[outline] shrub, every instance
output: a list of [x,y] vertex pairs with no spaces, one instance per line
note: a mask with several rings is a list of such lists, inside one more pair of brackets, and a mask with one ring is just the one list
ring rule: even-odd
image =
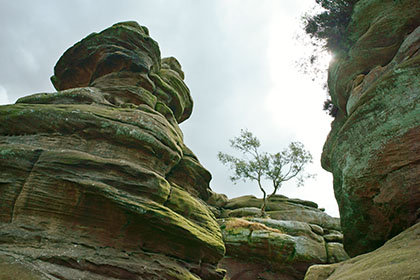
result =
[[[354,5],[360,0],[315,0],[317,5],[320,7],[319,12],[305,14],[302,18],[303,28],[306,35],[309,35],[309,40],[313,50],[310,56],[303,60],[298,64],[302,72],[311,75],[313,80],[325,79],[327,70],[325,66],[320,63],[321,58],[327,51],[333,55],[349,49],[350,43],[347,37],[347,27],[350,21]],[[323,106],[323,110],[327,112],[330,116],[335,117],[338,112],[338,107],[332,102],[330,97],[328,97]],[[325,88],[327,88],[325,81]],[[328,96],[330,96],[329,91]]]
[[346,29],[350,21],[354,5],[359,0],[315,0],[317,4],[323,8],[322,12],[312,15],[307,14],[303,17],[304,25],[304,31],[314,40],[320,40],[325,42],[325,47],[333,53],[348,48],[348,43],[346,37]]
[[327,112],[329,116],[336,117],[338,112],[338,107],[334,104],[333,103],[329,97],[324,103],[323,106],[323,110]]

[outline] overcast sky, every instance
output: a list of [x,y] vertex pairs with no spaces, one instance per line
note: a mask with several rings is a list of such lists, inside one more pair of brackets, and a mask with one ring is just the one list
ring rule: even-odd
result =
[[228,140],[239,135],[241,128],[246,128],[254,133],[262,141],[262,149],[269,152],[281,151],[292,141],[301,140],[314,156],[314,164],[307,170],[317,174],[317,178],[306,182],[305,186],[297,188],[294,182],[283,185],[279,192],[287,196],[315,201],[331,215],[338,216],[338,209],[333,195],[332,176],[320,167],[320,156],[332,119],[321,110],[326,94],[320,85],[298,72],[295,63],[308,50],[293,38],[300,29],[299,22],[301,15],[313,7],[314,0],[134,0],[115,1],[105,0],[76,0],[68,1],[46,0],[33,1],[19,0],[10,1],[0,0],[0,104],[13,103],[20,97],[39,92],[54,92],[49,78],[53,73],[53,67],[65,50],[92,32],[98,32],[120,21],[134,20],[149,28],[151,37],[158,42],[163,56],[174,56],[179,60],[186,75],[186,80],[195,103],[192,117],[181,125],[185,135],[185,143],[196,153],[202,164],[213,174],[212,189],[232,197],[248,194],[261,195],[255,183],[239,183],[235,185],[229,181],[229,170],[218,161],[216,156],[218,151],[231,153]]

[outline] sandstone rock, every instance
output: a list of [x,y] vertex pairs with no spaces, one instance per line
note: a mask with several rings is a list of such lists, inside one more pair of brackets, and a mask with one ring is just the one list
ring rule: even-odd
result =
[[329,87],[333,101],[341,109],[333,123],[331,132],[325,144],[322,159],[323,168],[333,173],[335,194],[340,210],[342,228],[344,235],[344,246],[351,256],[374,250],[399,233],[414,224],[417,218],[416,212],[420,205],[420,184],[418,179],[420,172],[420,112],[420,28],[420,2],[415,0],[399,1],[362,0],[357,2],[349,28],[349,36],[353,44],[348,52],[337,55],[329,70]]
[[198,197],[206,201],[210,195],[209,183],[211,179],[211,175],[199,162],[195,155],[184,145],[183,148],[183,154],[184,156],[174,168],[168,173],[166,177],[168,181],[172,184],[178,185],[182,185],[184,189]]
[[[110,73],[117,73],[127,71],[134,74],[139,73],[149,74],[151,72],[159,72],[161,65],[160,51],[158,44],[149,36],[149,32],[147,28],[134,22],[125,22],[116,24],[100,33],[93,33],[66,51],[57,63],[54,69],[54,74],[51,78],[55,88],[58,90],[88,86],[96,79]],[[148,89],[149,87],[141,84],[141,87]]]
[[5,272],[17,279],[157,279],[223,279],[224,273],[215,267],[224,254],[224,246],[220,229],[213,214],[205,204],[211,192],[209,186],[210,174],[183,142],[183,136],[178,124],[191,115],[192,103],[188,89],[182,81],[184,75],[178,62],[173,58],[161,59],[157,43],[150,38],[147,29],[133,22],[118,23],[98,34],[91,34],[68,50],[58,62],[52,80],[58,92],[49,94],[43,93],[21,98],[16,105],[0,106],[0,279]]
[[327,280],[368,279],[395,280],[396,279],[420,279],[420,267],[418,264],[420,258],[419,254],[420,242],[420,223],[416,224],[385,243],[382,247],[370,253],[364,254],[340,263],[329,265],[317,265],[310,267],[305,277],[305,280]]
[[135,22],[118,23],[99,33],[93,33],[66,51],[57,63],[54,69],[54,75],[51,80],[57,90],[91,86],[101,89],[106,92],[112,104],[118,105],[125,103],[139,104],[143,98],[150,96],[149,92],[169,107],[177,120],[181,122],[188,118],[192,111],[192,100],[187,87],[183,81],[184,77],[180,64],[175,58],[168,58],[161,60],[158,44],[150,37],[148,29]]
[[261,215],[261,210],[260,208],[252,207],[242,207],[244,208],[240,208],[232,210],[226,209],[222,209],[221,216],[222,218],[233,217],[260,217]]
[[344,249],[344,248],[342,243],[335,242],[331,242],[326,239],[327,261],[329,263],[336,263],[344,261],[348,259],[350,258]]
[[313,224],[309,224],[313,232],[314,232],[319,235],[324,235],[324,231],[323,228],[317,225]]
[[329,90],[333,100],[344,113],[349,95],[349,89],[354,78],[361,74],[367,73],[377,66],[385,65],[389,63],[395,55],[407,34],[411,33],[419,24],[419,4],[417,0],[407,0],[397,2],[393,0],[361,0],[356,3],[350,24],[348,28],[350,34],[348,36],[353,45],[348,52],[335,54],[336,58],[330,66],[329,71]]
[[228,201],[227,195],[223,194],[216,193],[212,191],[211,190],[209,199],[207,201],[208,204],[213,206],[216,207],[221,208],[225,206]]
[[279,209],[275,211],[267,211],[268,217],[262,218],[260,207],[262,200],[250,195],[229,200],[225,205],[227,209],[223,209],[219,220],[226,248],[226,254],[219,264],[219,267],[226,269],[228,279],[252,280],[257,279],[302,279],[307,269],[311,264],[320,263],[334,263],[348,258],[341,242],[330,244],[328,240],[337,240],[340,232],[333,229],[339,229],[339,220],[331,217],[316,208],[315,203],[288,198],[284,196],[277,196],[275,200],[269,202],[270,209]]
[[329,242],[338,242],[342,243],[343,239],[343,234],[341,232],[333,230],[328,230],[328,233],[324,235],[324,239]]
[[[269,265],[271,272],[277,272],[277,277],[284,274],[300,279],[304,274],[309,265],[315,263],[327,263],[327,257],[324,243],[322,239],[313,239],[305,235],[299,235],[293,236],[283,232],[275,228],[269,227],[263,224],[238,218],[231,218],[223,221],[221,227],[226,247],[226,255],[247,263],[259,263],[263,266]],[[220,264],[222,267],[227,269],[228,276],[232,279],[238,279],[229,266],[222,266],[231,262],[231,258]],[[267,223],[273,223],[269,219]],[[243,277],[240,279],[252,279]]]
[[266,211],[271,218],[279,220],[294,220],[318,225],[324,228],[330,229],[341,230],[340,223],[340,219],[332,217],[325,213],[321,211],[316,209],[311,210],[296,208],[298,209],[293,209],[281,211]]
[[[283,210],[288,209],[292,207],[297,205],[302,207],[306,206],[310,208],[318,208],[318,205],[315,203],[310,201],[306,201],[298,199],[290,199],[285,196],[279,195],[274,195],[268,202],[266,208],[267,211]],[[235,198],[229,200],[223,208],[230,209],[234,209],[246,207],[254,207],[261,208],[262,203],[262,199],[259,199],[252,195],[247,195]]]
[[277,229],[281,232],[294,236],[304,236],[310,239],[316,240],[320,243],[323,243],[324,239],[319,235],[312,231],[311,227],[308,223],[296,221],[290,221],[270,219],[260,218],[248,218],[247,220],[265,225],[273,229]]
[[33,269],[30,264],[22,260],[18,261],[11,256],[1,255],[0,258],[0,279],[9,279],[32,280],[47,280],[47,278],[41,273]]
[[[278,195],[268,201],[266,209],[266,213],[272,218],[278,220],[297,221],[315,224],[325,228],[340,230],[340,222],[338,218],[331,217],[317,208],[318,205],[314,202],[297,199],[290,199],[284,196]],[[252,216],[256,217],[261,215],[260,209],[263,200],[251,195],[246,195],[228,200],[224,208],[228,210],[222,211],[222,217],[239,217]]]
[[282,274],[275,270],[272,270],[266,266],[260,264],[256,262],[249,262],[236,258],[228,257],[224,257],[219,264],[220,266],[229,268],[227,275],[226,280],[241,280],[239,279],[248,280],[254,279],[275,280],[281,279],[284,280],[290,280],[303,279],[301,278],[296,278],[293,273],[287,272]]

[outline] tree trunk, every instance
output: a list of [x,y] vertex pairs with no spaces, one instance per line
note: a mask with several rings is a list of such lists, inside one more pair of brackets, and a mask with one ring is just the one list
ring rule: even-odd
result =
[[266,192],[262,186],[261,183],[261,179],[259,174],[257,181],[260,189],[263,193],[263,203],[261,207],[261,217],[266,217],[265,209],[266,207],[267,201],[267,197]]
[[263,203],[261,209],[261,216],[263,217],[267,217],[266,213],[265,212],[266,207],[268,202],[273,195],[275,195],[278,189],[279,184],[274,183],[274,189],[272,193],[267,196],[266,197],[266,192],[260,187],[263,191],[264,194],[263,199]]
[[265,217],[267,216],[265,211],[267,204],[268,199],[267,198],[265,193],[264,192],[263,203],[261,209],[261,217]]

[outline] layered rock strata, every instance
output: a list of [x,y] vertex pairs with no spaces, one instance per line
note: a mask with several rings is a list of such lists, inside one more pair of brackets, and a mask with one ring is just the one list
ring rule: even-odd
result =
[[341,221],[344,237],[344,246],[351,256],[374,250],[391,238],[414,224],[420,216],[420,117],[420,2],[416,0],[361,0],[356,3],[350,24],[348,28],[349,50],[337,54],[329,69],[329,88],[333,102],[339,109],[323,151],[322,162],[324,168],[333,173],[335,195],[340,209]]
[[296,199],[289,199],[283,196],[273,196],[267,206],[268,218],[260,218],[262,200],[251,196],[246,196],[224,201],[220,197],[208,200],[216,207],[212,209],[218,217],[226,247],[226,255],[218,266],[227,270],[227,279],[236,280],[267,279],[303,279],[307,268],[313,264],[335,263],[349,258],[343,247],[342,242],[343,236],[340,230],[339,219],[330,217],[318,208],[315,203]]
[[93,33],[67,50],[57,63],[52,80],[57,92],[36,94],[19,99],[15,105],[0,106],[0,279],[80,279],[222,279],[225,273],[215,268],[225,251],[221,232],[214,216],[204,203],[209,197],[210,174],[183,142],[183,136],[178,124],[188,118],[192,110],[192,101],[179,63],[173,58],[161,59],[157,43],[150,37],[147,29],[132,21],[114,25],[98,34]]

